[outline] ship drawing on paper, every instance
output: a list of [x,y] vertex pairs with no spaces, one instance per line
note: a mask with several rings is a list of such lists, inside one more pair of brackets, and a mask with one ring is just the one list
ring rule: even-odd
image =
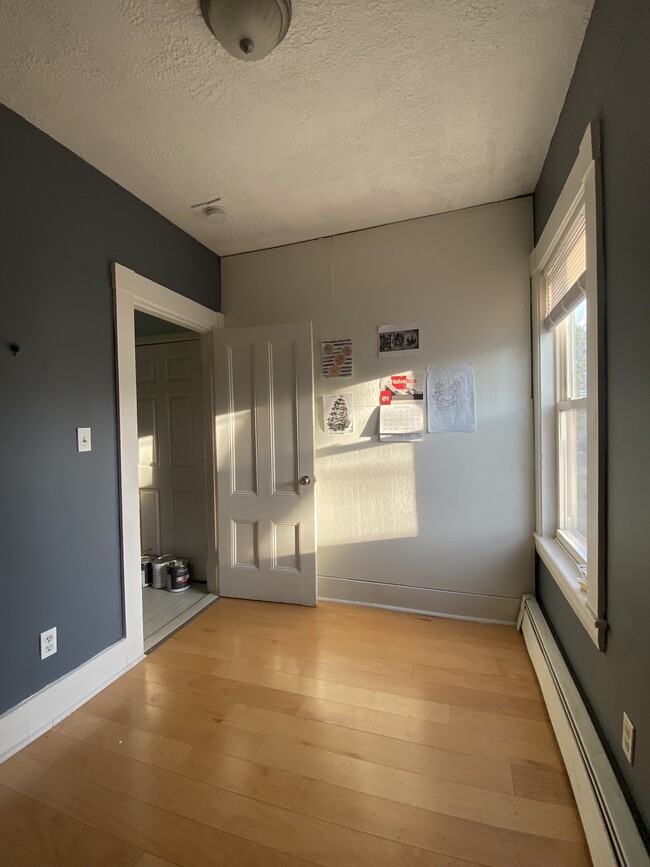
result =
[[330,434],[340,434],[351,433],[353,430],[353,419],[349,395],[339,394],[324,399],[325,401],[324,414],[326,431]]
[[459,364],[440,367],[427,367],[428,431],[433,433],[440,432],[474,432],[476,428],[475,409],[475,391],[473,366],[469,364]]

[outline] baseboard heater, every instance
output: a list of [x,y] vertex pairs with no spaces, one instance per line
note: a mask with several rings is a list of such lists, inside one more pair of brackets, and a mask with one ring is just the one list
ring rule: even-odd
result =
[[523,596],[518,626],[523,634],[529,655],[537,675],[548,711],[572,786],[584,828],[594,867],[650,867],[650,859],[632,815],[594,726],[541,610],[534,596]]

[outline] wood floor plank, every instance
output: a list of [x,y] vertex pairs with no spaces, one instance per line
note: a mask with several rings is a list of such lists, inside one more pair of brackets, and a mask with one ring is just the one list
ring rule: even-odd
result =
[[233,651],[239,650],[240,653],[272,654],[279,644],[278,638],[268,638],[255,633],[253,628],[246,633],[236,628],[226,628],[221,624],[211,624],[202,618],[198,618],[173,637],[170,641],[198,644],[208,648],[217,648],[222,647],[226,650]]
[[[153,661],[146,660],[128,672],[127,677],[145,680],[179,690],[222,699],[229,702],[248,704],[252,706],[266,707],[294,714],[302,704],[302,694],[297,691],[266,685],[260,676],[258,683],[249,677],[245,682],[234,677],[199,674],[190,670],[160,665]],[[248,666],[241,667],[232,663],[216,663],[220,672],[220,666],[227,666],[227,671],[233,672],[240,669],[244,671],[261,671]],[[267,681],[272,681],[268,676]]]
[[108,751],[204,782],[280,806],[290,807],[298,796],[304,777],[277,770],[259,762],[253,762],[187,744],[77,711],[73,715],[56,726],[54,731],[67,737],[89,743]]
[[186,819],[196,816],[206,826],[289,856],[303,857],[325,867],[338,867],[342,863],[371,867],[377,864],[391,865],[395,864],[416,865],[423,855],[421,850],[394,842],[380,841],[377,837],[353,830],[333,826],[320,820],[245,797],[140,763],[124,760],[87,744],[79,744],[73,753],[59,743],[56,733],[49,733],[26,748],[26,753],[78,781],[101,785],[114,792]]
[[[167,641],[162,648],[166,651],[184,652],[227,661],[238,662],[272,669],[285,670],[284,665],[292,662],[298,665],[302,662],[326,664],[402,678],[410,678],[413,666],[410,662],[399,661],[355,653],[350,653],[334,648],[325,648],[304,642],[297,646],[291,643],[272,642],[272,649],[261,650],[244,650],[240,641],[230,633],[226,636],[215,632],[196,638],[183,633]],[[301,673],[290,668],[289,673]]]
[[215,620],[249,618],[261,619],[268,623],[288,623],[295,627],[299,624],[334,623],[352,628],[372,628],[393,634],[420,635],[486,645],[500,644],[520,646],[523,639],[512,625],[481,624],[468,621],[457,621],[442,617],[349,605],[331,602],[319,602],[318,608],[296,611],[296,606],[242,600],[224,599],[219,609],[214,611],[212,616]]
[[547,729],[548,717],[545,706],[541,697],[530,698],[521,696],[503,695],[485,691],[481,689],[455,686],[450,686],[448,703],[453,706],[460,707],[470,710],[481,710],[524,719],[543,721]]
[[[444,723],[449,721],[449,706],[445,703],[388,693],[375,689],[355,686],[309,677],[264,669],[232,663],[223,662],[217,664],[216,674],[212,676],[216,682],[222,678],[249,684],[258,688],[288,693],[303,697],[322,698],[359,707],[377,710],[386,710],[409,717]],[[146,676],[165,678],[169,681],[176,678],[167,670],[152,666],[148,666],[137,673],[147,672]],[[241,699],[239,703],[254,703]]]
[[224,615],[230,618],[240,613],[246,616],[259,616],[272,619],[281,617],[292,623],[311,622],[332,622],[336,620],[339,610],[344,610],[345,606],[331,606],[319,603],[316,607],[303,606],[285,603],[277,603],[231,598],[224,598],[219,609],[213,613],[214,619]]
[[274,738],[267,738],[260,749],[258,759],[274,768],[295,773],[302,773],[309,778],[427,810],[511,830],[573,842],[581,841],[582,829],[574,810],[552,803],[529,800],[421,775],[417,773],[404,771],[346,756],[338,755],[334,758],[323,750]]
[[535,678],[527,679],[520,677],[508,677],[501,675],[480,675],[442,668],[432,665],[426,665],[414,664],[413,669],[413,680],[431,682],[508,696],[541,700],[541,692]]
[[[139,848],[63,814],[59,810],[45,807],[31,798],[13,792],[0,784],[0,826],[3,836],[16,845],[39,857],[47,863],[64,867],[86,867],[90,864],[103,865],[107,867],[135,867],[143,852]],[[10,865],[11,861],[1,862]]]
[[[546,721],[547,714],[540,694],[517,696],[518,684],[505,678],[494,678],[511,685],[508,694],[483,691],[480,677],[475,676],[474,686],[438,684],[371,672],[340,666],[336,666],[289,657],[285,661],[276,659],[272,669],[283,674],[296,675],[314,680],[331,682],[343,685],[359,687],[425,701],[455,705],[472,709],[492,711],[507,715]],[[151,661],[158,665],[184,668],[207,674],[241,677],[241,671],[256,667],[271,668],[269,665],[249,666],[241,670],[237,664],[220,664],[202,655],[160,650]],[[255,683],[268,683],[272,681],[268,676],[258,675]],[[396,705],[391,703],[391,711],[396,712]]]
[[[344,665],[333,665],[293,655],[274,654],[273,659],[264,658],[258,663],[246,663],[247,667],[259,668],[289,675],[296,675],[351,686],[357,686],[368,689],[389,692],[393,694],[442,703],[448,703],[449,690],[447,686],[422,681],[417,683],[411,680],[411,666],[407,665],[403,666],[405,674],[386,674]],[[160,649],[157,654],[155,661],[159,664],[186,668],[212,674],[226,671],[229,667],[224,659],[222,666],[217,660],[206,659],[197,647],[194,653]]]
[[489,758],[472,756],[375,734],[325,723],[302,717],[289,717],[275,712],[236,705],[224,720],[226,724],[273,737],[287,740],[326,751],[390,767],[499,792],[514,794],[509,762]]
[[[251,842],[242,837],[218,829],[194,818],[189,819],[174,812],[161,809],[138,799],[39,762],[20,753],[0,765],[0,783],[45,805],[52,806],[72,817],[104,831],[121,840],[138,845],[152,854],[183,867],[206,865],[253,867],[303,867],[308,861]],[[92,859],[85,864],[93,864]]]
[[368,795],[351,793],[345,789],[309,779],[295,808],[330,822],[354,828],[389,839],[399,839],[411,845],[442,854],[447,854],[489,867],[590,867],[591,861],[584,841],[573,843],[497,828],[443,815]]
[[262,735],[236,728],[223,726],[217,721],[200,720],[177,712],[126,699],[103,692],[93,698],[83,706],[83,711],[99,717],[164,736],[180,742],[210,749],[224,754],[246,759],[250,759],[257,752],[262,741]]
[[47,733],[0,766],[0,864],[34,867],[240,867],[376,867],[588,867],[590,862],[575,803],[532,666],[520,635],[513,628],[330,603],[313,608],[223,599],[207,609],[143,661]]
[[533,763],[521,764],[513,763],[511,767],[515,794],[521,797],[575,807],[575,800],[567,776],[565,772],[554,771],[537,766]]
[[54,867],[53,863],[17,845],[0,835],[0,864],[6,867]]
[[530,682],[535,680],[535,673],[532,664],[526,655],[516,656],[513,655],[509,657],[497,659],[497,663],[498,673],[505,677],[517,677],[526,679]]
[[197,692],[191,692],[173,689],[157,683],[134,677],[126,678],[120,679],[107,687],[105,693],[180,712],[188,716],[215,721],[221,720],[236,703],[226,700],[219,696],[212,696]]
[[[392,651],[398,648],[420,655],[422,653],[435,657],[438,653],[447,654],[452,653],[461,658],[489,657],[509,663],[527,657],[523,640],[513,644],[504,644],[497,642],[486,642],[479,647],[464,636],[453,639],[439,637],[433,628],[429,633],[420,632],[416,629],[408,634],[393,633],[389,630],[381,629],[376,623],[362,627],[358,624],[353,630],[367,641],[374,643],[381,642]],[[351,628],[337,622],[318,625],[318,637],[320,641],[331,641],[348,638]]]
[[557,747],[550,736],[547,741],[533,741],[470,728],[465,730],[449,725],[442,725],[379,711],[375,711],[320,699],[307,698],[297,715],[362,731],[370,732],[462,753],[512,762],[533,761],[557,769],[563,769],[563,763]]
[[450,706],[450,725],[455,728],[478,731],[508,737],[519,737],[534,742],[554,746],[555,742],[545,718],[539,719],[529,719],[518,717],[514,717],[509,714],[456,706]]
[[[500,674],[499,663],[515,667],[518,663],[518,652],[507,651],[504,662],[494,649],[492,653],[478,653],[473,645],[433,639],[392,640],[380,632],[373,630],[368,633],[332,626],[317,627],[316,638],[319,646],[342,650],[346,652],[404,661],[408,660],[413,663],[430,664],[434,661],[437,666],[459,670],[496,675]],[[314,642],[314,638],[301,635],[274,626],[260,627],[246,623],[221,623],[212,627],[197,625],[192,633],[192,639],[210,641],[210,632],[223,637],[248,636],[257,642],[261,640],[281,642],[284,647],[292,643],[297,646]]]
[[136,867],[176,867],[172,863],[166,860],[147,852],[145,852],[135,866]]
[[360,624],[376,623],[378,628],[394,633],[413,634],[426,634],[455,641],[472,642],[480,645],[497,643],[520,645],[523,637],[518,633],[513,625],[505,625],[478,623],[456,620],[438,616],[346,605],[339,603],[322,603],[326,611],[335,611],[335,622],[339,625],[349,625],[354,627]]
[[246,664],[263,665],[276,650],[277,643],[269,642],[267,648],[245,646],[232,635],[228,637],[221,636],[217,633],[212,633],[208,636],[188,635],[182,630],[171,637],[160,646],[160,650],[183,652],[218,660],[238,662]]

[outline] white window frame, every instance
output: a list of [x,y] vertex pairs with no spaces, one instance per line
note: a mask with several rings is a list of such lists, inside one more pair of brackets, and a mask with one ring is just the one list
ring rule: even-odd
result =
[[[572,351],[567,345],[568,341],[566,331],[561,327],[563,323],[559,323],[553,330],[555,370],[555,409],[556,415],[555,430],[557,447],[559,450],[561,441],[560,432],[561,427],[560,414],[564,411],[583,409],[588,410],[588,401],[586,397],[575,398],[567,396],[569,390],[566,360],[568,355],[572,355]],[[563,475],[562,462],[557,460],[556,515],[556,539],[564,547],[577,563],[581,571],[586,570],[587,562],[587,548],[575,535],[559,526],[563,510],[562,503],[562,493],[565,488],[562,477]]]
[[[604,434],[602,427],[604,417],[603,326],[602,281],[603,277],[600,169],[600,137],[598,124],[592,122],[585,133],[574,165],[531,257],[532,310],[534,343],[533,354],[536,514],[535,542],[537,552],[590,636],[599,649],[604,649],[606,636],[604,572]],[[586,235],[587,363],[588,394],[586,399],[587,417],[587,541],[588,563],[586,592],[580,588],[582,558],[561,543],[558,532],[558,464],[555,335],[544,326],[546,297],[543,271],[562,240],[567,229],[584,204],[585,210]]]

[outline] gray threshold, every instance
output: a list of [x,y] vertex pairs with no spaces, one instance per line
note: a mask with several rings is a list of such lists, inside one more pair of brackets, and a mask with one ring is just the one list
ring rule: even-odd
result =
[[188,590],[178,593],[172,593],[166,590],[157,590],[149,586],[142,588],[143,600],[143,617],[144,651],[148,651],[218,598],[215,594],[208,593],[205,585],[199,584],[191,584]]

